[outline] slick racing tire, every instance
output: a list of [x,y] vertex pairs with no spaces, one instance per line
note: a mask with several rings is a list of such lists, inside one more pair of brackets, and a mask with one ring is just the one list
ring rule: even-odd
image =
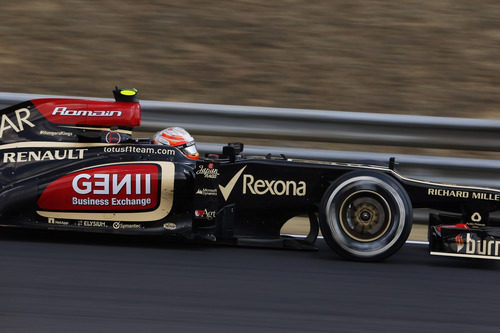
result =
[[351,172],[341,177],[331,184],[323,196],[320,207],[320,227],[325,240],[332,249],[344,258],[361,261],[380,261],[395,253],[406,241],[411,230],[412,222],[412,207],[411,202],[404,188],[394,179],[386,174],[374,172]]

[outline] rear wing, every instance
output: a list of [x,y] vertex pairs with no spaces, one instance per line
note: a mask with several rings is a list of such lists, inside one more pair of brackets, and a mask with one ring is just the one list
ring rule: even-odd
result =
[[137,99],[137,90],[125,90],[116,88],[114,92],[116,101],[99,101],[80,99],[54,98],[36,99],[24,102],[4,109],[0,111],[0,144],[13,143],[23,141],[89,142],[100,142],[118,143],[123,141],[126,137],[131,135],[132,128],[140,125],[140,105]]

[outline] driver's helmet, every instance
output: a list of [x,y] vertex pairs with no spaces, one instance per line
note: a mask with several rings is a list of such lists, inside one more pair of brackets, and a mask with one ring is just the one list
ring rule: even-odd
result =
[[185,156],[191,159],[198,160],[199,158],[199,154],[197,151],[194,138],[184,129],[179,127],[170,127],[160,131],[156,133],[153,139],[153,144],[161,144],[169,146],[178,148]]

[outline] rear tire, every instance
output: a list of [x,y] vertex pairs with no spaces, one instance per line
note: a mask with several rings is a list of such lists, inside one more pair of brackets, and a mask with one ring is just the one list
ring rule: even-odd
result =
[[394,179],[386,174],[375,172],[351,172],[341,177],[330,186],[322,197],[320,208],[320,225],[322,233],[328,245],[341,256],[348,259],[362,261],[380,261],[395,253],[407,241],[412,225],[412,207],[411,202],[404,188]]

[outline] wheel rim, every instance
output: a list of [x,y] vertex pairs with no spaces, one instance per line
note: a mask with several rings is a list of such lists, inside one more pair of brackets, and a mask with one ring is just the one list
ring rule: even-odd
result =
[[353,193],[344,200],[339,211],[340,225],[345,234],[349,237],[357,241],[364,242],[372,242],[382,237],[387,231],[391,224],[391,211],[387,202],[381,195],[375,192],[367,190],[361,190]]

